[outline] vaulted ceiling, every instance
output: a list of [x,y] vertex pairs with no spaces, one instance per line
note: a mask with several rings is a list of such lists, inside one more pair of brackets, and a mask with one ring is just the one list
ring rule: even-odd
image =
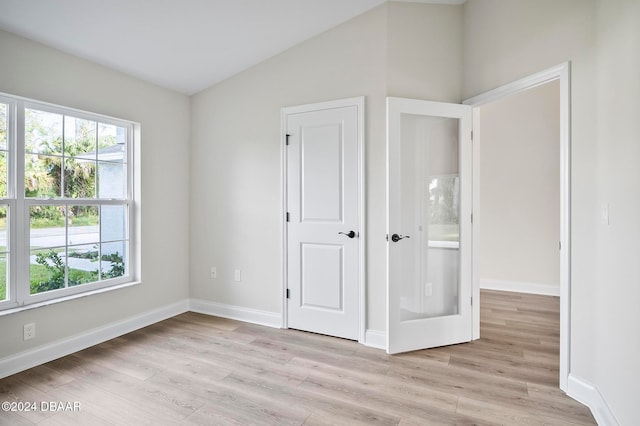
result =
[[[0,0],[0,28],[165,87],[187,94],[193,94],[208,87],[385,2],[384,0],[83,0]],[[409,0],[427,3],[462,3],[462,0]]]

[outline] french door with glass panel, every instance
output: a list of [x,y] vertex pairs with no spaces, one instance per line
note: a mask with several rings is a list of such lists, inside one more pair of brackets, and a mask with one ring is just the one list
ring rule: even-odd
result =
[[387,164],[388,216],[387,353],[397,353],[470,341],[472,337],[471,225],[471,187],[472,183],[471,132],[471,106],[398,98],[387,98]]

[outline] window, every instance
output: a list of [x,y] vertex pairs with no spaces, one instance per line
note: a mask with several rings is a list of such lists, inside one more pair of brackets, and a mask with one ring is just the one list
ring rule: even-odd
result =
[[0,99],[0,310],[58,298],[133,281],[131,244],[133,209],[133,166],[132,161],[133,123],[52,105],[2,95]]

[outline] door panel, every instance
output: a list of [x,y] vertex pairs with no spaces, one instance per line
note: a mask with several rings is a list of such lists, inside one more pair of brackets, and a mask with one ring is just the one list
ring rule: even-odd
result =
[[322,126],[306,126],[301,129],[300,150],[302,164],[300,172],[301,176],[302,222],[329,222],[342,223],[343,189],[344,183],[342,171],[343,133],[342,123],[330,123]]
[[339,311],[343,310],[344,274],[344,251],[342,245],[313,244],[302,244],[301,260],[302,265],[301,290],[301,306],[308,308],[319,308]]
[[471,170],[471,108],[467,106],[388,97],[388,234],[388,337],[387,352],[393,353],[451,344],[471,340],[471,276],[470,272]]
[[[287,304],[288,327],[357,340],[359,329],[359,197],[359,116],[358,105],[338,107],[312,109],[286,115],[286,122],[289,144],[287,151],[287,209],[289,216],[287,227],[287,278],[289,293]],[[347,234],[353,230],[352,238]]]

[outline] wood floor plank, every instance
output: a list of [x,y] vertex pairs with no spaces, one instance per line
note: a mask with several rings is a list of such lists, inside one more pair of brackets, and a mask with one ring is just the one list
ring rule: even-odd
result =
[[419,404],[424,407],[451,413],[455,412],[458,398],[454,395],[425,388],[408,386],[405,382],[391,379],[387,376],[379,376],[371,374],[361,373],[343,369],[338,366],[295,359],[290,365],[295,366],[306,366],[309,370],[308,377],[299,388],[311,385],[317,389],[324,384],[337,388],[350,390],[349,393],[360,399],[365,399],[377,400],[375,396],[366,399],[364,395],[368,393],[372,395],[381,395],[390,401],[380,401],[379,405],[383,405],[392,400]]
[[[48,394],[31,385],[28,380],[24,379],[21,375],[14,375],[0,381],[0,402],[25,402],[30,403],[34,402],[38,403],[41,401],[49,401]],[[39,409],[30,410],[22,410],[17,413],[20,417],[35,424],[53,415],[53,412],[38,410]],[[0,417],[4,416],[4,411],[0,411]]]
[[88,425],[95,426],[112,426],[112,423],[92,413],[85,410],[80,416],[79,413],[71,411],[65,411],[59,412],[39,423],[39,426],[71,426],[75,425],[80,426],[84,426]]
[[265,395],[246,392],[236,389],[232,386],[228,386],[228,382],[223,382],[208,391],[209,402],[188,418],[185,422],[197,424],[232,424],[257,425],[301,425],[311,414],[303,407],[281,400],[276,400],[269,395]]
[[440,404],[430,404],[430,400],[426,399],[420,403],[401,397],[396,394],[372,386],[347,384],[329,375],[321,375],[315,374],[308,377],[298,389],[304,390],[336,400],[347,402],[356,406],[362,406],[372,410],[376,410],[389,415],[416,420],[421,420],[428,424],[445,424],[456,415],[457,397],[454,404],[447,406]]
[[488,402],[481,402],[471,399],[461,397],[458,406],[458,413],[467,415],[472,418],[487,422],[504,425],[511,425],[566,426],[580,424],[571,422],[566,419],[557,419],[544,414],[505,406]]
[[243,391],[251,395],[257,395],[269,396],[275,400],[287,402],[292,405],[301,407],[312,412],[317,410],[327,413],[332,413],[356,424],[385,425],[397,425],[400,419],[399,417],[386,415],[381,411],[364,407],[358,404],[353,404],[314,393],[300,388],[283,387],[264,379],[246,375],[240,372],[227,376],[222,382],[234,389]]
[[589,409],[566,396],[558,387],[559,343],[559,305],[557,297],[482,290],[481,295],[481,339],[469,343],[391,356],[382,351],[347,340],[293,330],[282,330],[194,313],[186,313],[4,379],[0,380],[0,401],[76,401],[82,403],[80,412],[0,413],[0,425],[212,425],[400,425],[405,426],[473,424],[482,425],[595,425]]
[[589,408],[581,404],[576,404],[574,400],[567,398],[563,391],[556,387],[551,387],[529,383],[528,386],[529,399],[537,406],[545,405],[551,413],[562,413],[563,418],[567,419],[567,421],[573,421],[582,424],[590,424],[593,418]]
[[531,363],[505,362],[500,361],[484,362],[465,357],[453,356],[450,365],[481,372],[499,377],[504,377],[529,383],[535,383],[556,386],[558,383],[558,376],[559,372],[557,367],[547,366],[536,366]]
[[451,358],[456,356],[463,357],[470,357],[475,360],[498,361],[512,362],[525,361],[524,352],[508,353],[491,345],[480,345],[478,341],[474,341],[465,344],[461,344],[431,349],[427,351],[418,351],[416,352],[441,353],[447,358],[447,365]]
[[[181,421],[165,415],[162,411],[158,412],[154,411],[154,406],[145,402],[132,401],[124,394],[110,392],[94,385],[92,382],[84,380],[76,380],[56,390],[55,399],[62,401],[76,401],[81,402],[81,410],[76,415],[81,422],[87,417],[97,417],[114,425],[147,425],[151,426],[160,424],[170,426],[180,425]],[[83,424],[91,424],[87,422]]]
[[154,375],[160,371],[157,367],[138,357],[132,357],[124,356],[116,351],[110,349],[104,345],[98,345],[86,350],[78,352],[76,356],[82,359],[96,364],[102,367],[117,371],[122,374],[125,374],[137,379],[143,380]]
[[35,423],[29,420],[24,417],[18,412],[14,412],[8,411],[10,412],[4,412],[0,414],[0,426],[31,426],[35,424]]
[[334,354],[347,355],[352,355],[358,348],[353,346],[353,341],[312,333],[293,330],[268,329],[265,331],[263,327],[252,324],[247,324],[238,328],[238,332],[243,333],[247,332],[254,336],[258,335],[264,339],[289,345],[295,345],[305,348],[317,348]]
[[73,384],[82,381],[89,382],[98,392],[102,391],[107,396],[111,397],[115,395],[137,405],[139,408],[179,422],[205,404],[205,399],[199,395],[185,392],[175,386],[159,386],[107,367],[100,363],[94,362],[88,362],[77,353],[62,360],[75,359],[70,365],[65,365],[60,359],[49,364],[54,368],[66,369],[69,375],[74,375],[77,379]]
[[16,378],[24,383],[27,383],[31,385],[35,388],[45,393],[55,389],[74,380],[72,376],[60,372],[45,364],[33,368],[24,372],[16,377]]

